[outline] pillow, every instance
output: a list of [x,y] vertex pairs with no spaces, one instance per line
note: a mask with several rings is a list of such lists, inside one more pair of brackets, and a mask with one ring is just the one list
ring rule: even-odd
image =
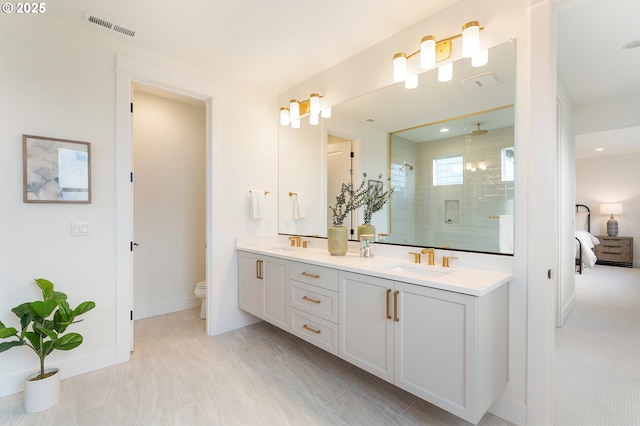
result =
[[589,212],[577,212],[575,218],[575,230],[578,231],[588,231],[589,229]]

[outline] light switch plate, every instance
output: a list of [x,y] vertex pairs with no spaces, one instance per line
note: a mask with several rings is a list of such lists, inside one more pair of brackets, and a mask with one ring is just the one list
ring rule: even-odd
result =
[[71,223],[71,235],[74,236],[86,236],[90,234],[90,230],[89,223],[88,221],[74,221],[72,222]]

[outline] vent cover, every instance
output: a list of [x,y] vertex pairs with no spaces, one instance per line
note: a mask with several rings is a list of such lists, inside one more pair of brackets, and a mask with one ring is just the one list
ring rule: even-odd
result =
[[84,18],[85,21],[99,26],[104,28],[130,37],[134,37],[135,31],[118,24],[109,21],[105,19],[99,17],[94,14],[85,11]]
[[474,91],[482,89],[488,87],[494,86],[498,84],[498,82],[492,74],[482,74],[482,75],[471,77],[461,81],[460,84],[468,91]]

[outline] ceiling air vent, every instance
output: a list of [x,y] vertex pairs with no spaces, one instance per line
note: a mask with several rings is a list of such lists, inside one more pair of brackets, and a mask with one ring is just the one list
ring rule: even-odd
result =
[[494,86],[498,84],[498,82],[492,74],[482,74],[482,75],[471,77],[461,81],[460,84],[468,91],[474,91],[488,87]]
[[134,37],[135,31],[97,16],[88,12],[85,12],[84,17],[85,21],[97,25],[106,29],[126,35],[130,37]]

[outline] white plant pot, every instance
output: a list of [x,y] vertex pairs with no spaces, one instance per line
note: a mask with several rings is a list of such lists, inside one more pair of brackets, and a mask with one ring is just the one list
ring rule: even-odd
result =
[[38,380],[29,380],[38,375],[39,373],[35,373],[25,379],[24,388],[24,408],[27,413],[34,413],[43,411],[57,404],[60,393],[60,373],[58,369],[47,369],[44,373],[55,371],[56,373],[44,379]]

